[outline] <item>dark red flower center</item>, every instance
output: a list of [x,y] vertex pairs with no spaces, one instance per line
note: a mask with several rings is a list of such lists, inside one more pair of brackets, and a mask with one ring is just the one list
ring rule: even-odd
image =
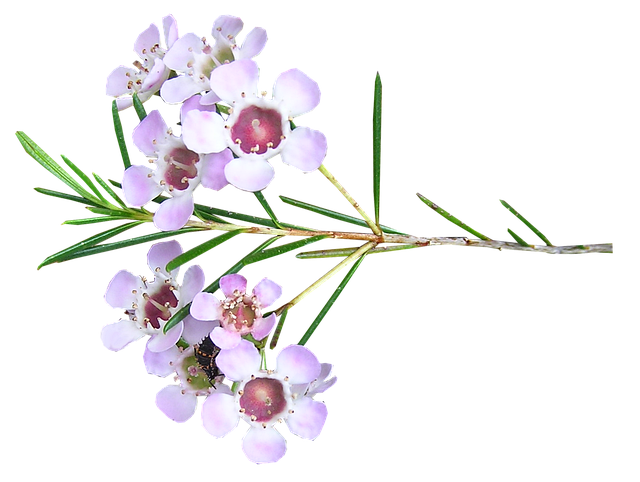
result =
[[144,303],[142,308],[144,315],[144,322],[149,324],[156,329],[160,329],[160,324],[159,319],[166,321],[172,316],[168,308],[177,308],[178,301],[170,284],[162,283],[157,291],[151,294],[147,293],[143,293]]
[[282,116],[277,110],[262,108],[253,105],[245,108],[240,112],[235,123],[231,128],[231,132],[232,140],[239,145],[241,150],[246,153],[253,153],[264,154],[268,148],[275,148],[279,145],[283,138],[282,123]]
[[268,422],[285,410],[287,404],[282,383],[279,380],[267,378],[255,378],[245,384],[239,403],[244,412],[254,421],[259,422]]
[[181,147],[172,149],[165,157],[165,160],[168,164],[164,177],[165,182],[172,188],[179,190],[186,190],[189,186],[188,180],[197,177],[197,169],[196,164],[199,160],[199,155],[191,150]]

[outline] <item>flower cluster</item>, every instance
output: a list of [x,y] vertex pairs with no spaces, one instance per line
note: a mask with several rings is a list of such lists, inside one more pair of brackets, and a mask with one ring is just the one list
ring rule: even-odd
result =
[[[263,28],[253,28],[239,44],[237,38],[244,26],[238,17],[222,16],[214,21],[210,39],[191,33],[179,37],[176,21],[169,15],[163,19],[164,43],[155,24],[140,34],[133,47],[140,58],[133,63],[134,68],[119,66],[107,78],[107,94],[115,97],[117,111],[134,106],[140,119],[132,134],[133,143],[152,165],[134,164],[125,168],[121,185],[128,208],[143,208],[152,201],[160,202],[153,215],[153,224],[161,231],[175,231],[187,225],[195,209],[194,193],[199,185],[218,192],[229,183],[243,191],[255,192],[266,188],[276,174],[269,160],[279,155],[283,162],[307,173],[320,167],[328,149],[324,134],[307,127],[296,127],[292,120],[316,107],[321,99],[318,84],[298,69],[287,70],[276,79],[271,97],[258,89],[259,67],[253,59],[262,51],[268,38]],[[162,377],[173,375],[175,383],[164,387],[156,396],[156,405],[169,419],[182,423],[196,414],[198,399],[202,399],[202,419],[205,429],[215,437],[223,437],[243,419],[251,426],[243,441],[243,451],[255,463],[275,462],[284,455],[287,443],[275,426],[284,421],[293,434],[313,440],[321,431],[328,413],[324,404],[312,398],[337,380],[329,377],[331,365],[321,364],[309,350],[297,344],[286,347],[277,357],[275,370],[267,370],[264,346],[276,323],[276,313],[264,313],[282,294],[281,286],[266,277],[248,291],[246,278],[235,272],[219,278],[220,299],[205,289],[203,269],[192,265],[178,283],[178,268],[168,270],[169,263],[184,252],[176,240],[153,245],[148,254],[148,265],[154,276],[150,279],[120,270],[110,282],[104,298],[110,306],[125,310],[125,318],[102,328],[102,341],[109,350],[118,351],[134,341],[148,335],[143,360],[148,373]],[[148,112],[141,105],[155,95],[168,104],[179,104],[179,118],[168,123],[158,109]]]
[[175,119],[175,126],[180,125],[180,135],[175,135],[173,127],[169,127],[157,109],[145,116],[133,132],[134,144],[155,168],[135,164],[124,171],[122,183],[126,203],[131,207],[141,208],[164,193],[164,198],[154,214],[154,225],[165,232],[186,226],[194,210],[193,192],[200,185],[218,191],[228,184],[252,193],[268,187],[276,172],[268,160],[279,154],[283,162],[305,172],[315,171],[322,164],[327,150],[326,137],[320,132],[307,127],[295,127],[293,119],[315,108],[320,100],[320,91],[316,82],[296,68],[282,73],[275,82],[271,99],[265,91],[258,92],[259,68],[253,58],[261,52],[267,41],[266,31],[256,27],[248,33],[240,46],[236,39],[244,25],[238,17],[222,16],[215,20],[211,33],[212,40],[190,33],[179,37],[176,21],[170,15],[163,20],[166,47],[161,46],[159,29],[153,24],[139,36],[133,47],[141,59],[134,62],[134,68],[118,67],[107,78],[107,94],[115,97],[119,110],[134,105],[133,95],[143,103],[157,93],[167,104],[180,104],[180,119]]

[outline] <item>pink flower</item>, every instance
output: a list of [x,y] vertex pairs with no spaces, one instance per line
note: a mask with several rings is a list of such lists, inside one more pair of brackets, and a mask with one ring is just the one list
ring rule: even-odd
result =
[[271,331],[275,325],[276,317],[273,313],[266,318],[262,318],[262,308],[269,306],[280,297],[282,290],[280,286],[266,278],[259,282],[254,288],[251,295],[247,294],[247,279],[238,274],[231,274],[220,278],[220,288],[226,297],[224,301],[219,301],[213,294],[205,292],[198,293],[193,299],[189,313],[197,320],[208,321],[218,321],[220,326],[213,329],[210,335],[213,342],[223,350],[232,349],[239,344],[242,336],[250,334],[257,340],[265,338]]
[[221,351],[217,360],[218,366],[228,378],[237,384],[236,394],[211,393],[202,406],[202,418],[205,429],[215,437],[223,437],[237,426],[241,418],[251,426],[243,440],[242,449],[251,461],[258,463],[276,462],[286,453],[286,439],[274,428],[277,423],[285,421],[291,432],[305,439],[314,439],[320,434],[327,416],[327,408],[323,403],[313,400],[306,388],[320,376],[322,368],[314,354],[302,346],[292,345],[282,350],[276,361],[276,370],[260,370],[261,356],[252,343],[242,340],[235,349]]
[[187,223],[194,209],[193,192],[200,182],[206,187],[216,190],[222,189],[227,183],[224,173],[224,168],[232,159],[232,152],[227,149],[217,153],[202,155],[187,148],[179,137],[174,136],[156,109],[147,115],[133,131],[133,143],[143,152],[156,167],[155,171],[145,166],[131,166],[125,171],[122,183],[125,200],[130,206],[139,207],[147,203],[164,191],[172,197],[161,203],[154,216],[154,223],[158,229],[166,231],[179,229]]
[[[160,47],[160,34],[158,28],[152,23],[146,30],[139,35],[134,45],[134,49],[142,60],[133,62],[134,68],[120,66],[110,73],[107,79],[106,94],[116,97],[118,109],[122,110],[132,105],[132,99],[131,94],[136,93],[141,101],[144,102],[161,89],[162,84],[169,78],[170,70],[163,61],[166,50]],[[167,49],[171,47],[178,37],[176,20],[171,16],[162,18]]]
[[218,114],[200,109],[189,110],[183,118],[183,136],[185,144],[188,148],[205,153],[219,152],[228,147],[238,156],[225,167],[225,176],[232,185],[247,191],[258,191],[264,189],[274,177],[274,171],[267,159],[280,154],[283,162],[306,172],[313,171],[321,165],[326,155],[327,143],[324,134],[306,127],[298,127],[291,131],[290,120],[315,108],[321,99],[318,84],[296,68],[282,73],[275,82],[272,99],[266,99],[266,92],[258,97],[257,90],[259,71],[256,63],[247,58],[217,67],[211,74],[210,87],[219,97],[232,106],[229,117],[225,120]]
[[211,90],[209,79],[212,71],[220,65],[242,58],[250,58],[260,53],[267,40],[266,31],[261,28],[254,28],[247,36],[241,47],[236,44],[236,36],[243,28],[243,21],[237,17],[227,16],[221,16],[214,23],[212,34],[215,40],[214,45],[209,45],[206,40],[192,33],[187,34],[176,41],[164,58],[164,63],[175,72],[183,74],[168,80],[162,86],[161,95],[165,102],[172,103],[182,102],[193,95],[210,91],[201,98],[202,104],[210,105],[219,102],[220,98]]
[[125,270],[119,271],[110,282],[105,295],[106,302],[114,308],[125,309],[128,318],[104,327],[101,334],[103,344],[110,350],[119,351],[130,343],[146,335],[151,335],[146,348],[152,352],[161,352],[172,349],[181,336],[189,343],[199,343],[217,324],[199,322],[188,316],[165,334],[163,329],[167,321],[183,306],[191,301],[196,293],[200,292],[204,285],[204,273],[199,266],[191,266],[184,275],[182,286],[175,282],[179,269],[177,268],[169,272],[165,270],[166,264],[183,252],[177,240],[154,244],[149,250],[147,259],[148,265],[155,277],[150,281],[143,276],[139,277]]

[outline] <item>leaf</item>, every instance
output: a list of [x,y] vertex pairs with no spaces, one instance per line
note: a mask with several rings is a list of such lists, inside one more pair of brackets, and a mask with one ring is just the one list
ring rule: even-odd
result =
[[63,182],[81,196],[94,202],[99,203],[99,199],[94,196],[87,191],[33,141],[23,131],[18,131],[16,134],[23,147],[28,154],[52,174]]
[[134,91],[133,96],[133,106],[137,114],[140,121],[142,121],[147,115],[146,111],[144,107],[137,94]]
[[251,264],[286,253],[299,248],[323,239],[327,238],[327,235],[321,235],[317,236],[314,236],[290,243],[274,248],[258,252],[250,256],[245,259],[245,264]]
[[228,232],[213,238],[183,253],[169,262],[166,266],[166,270],[170,271],[192,260],[217,246],[243,232],[245,231],[241,229]]
[[508,229],[508,233],[515,239],[517,243],[521,245],[522,246],[529,247],[531,246],[527,243],[520,237],[514,232],[510,229]]
[[93,175],[96,180],[115,201],[122,207],[126,209],[128,209],[126,205],[121,199],[108,185],[100,176],[95,173],[93,173]]
[[417,193],[417,195],[421,201],[422,201],[432,209],[439,214],[449,221],[482,240],[491,240],[486,236],[481,234],[462,222],[458,219],[439,206],[429,200],[421,194]]
[[379,225],[380,186],[380,174],[381,152],[381,133],[382,111],[382,86],[379,73],[376,73],[374,95],[373,120],[373,189],[374,197],[375,219],[376,224]]
[[284,309],[281,313],[278,324],[275,329],[272,336],[270,343],[270,349],[274,349],[278,341],[285,321],[288,313],[288,309]]
[[521,215],[505,201],[501,200],[500,199],[500,203],[520,220],[528,227],[548,246],[553,246],[547,238],[535,227],[526,219]]
[[125,220],[130,218],[122,216],[101,216],[99,217],[85,218],[81,219],[69,220],[65,221],[63,224],[72,225],[78,225],[93,224],[97,223],[104,222],[119,220]]
[[73,163],[66,157],[63,154],[62,157],[65,162],[85,183],[96,195],[96,196],[106,204],[108,204],[107,200],[103,196],[87,175],[82,171]]
[[131,165],[125,140],[116,100],[112,101],[112,114],[115,132],[117,140],[124,166],[125,170],[131,166]]
[[282,229],[282,227],[275,215],[275,214],[264,196],[261,191],[257,191],[253,193],[258,200],[273,222],[276,227]]
[[96,207],[99,208],[103,205],[88,199],[64,193],[57,191],[50,190],[42,188],[35,188],[33,189],[42,194],[50,196],[68,200],[85,204]]

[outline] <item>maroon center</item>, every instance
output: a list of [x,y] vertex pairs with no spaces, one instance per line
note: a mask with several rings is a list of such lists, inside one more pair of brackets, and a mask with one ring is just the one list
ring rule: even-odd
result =
[[282,124],[282,116],[278,111],[271,109],[266,109],[255,106],[249,106],[240,112],[235,123],[231,128],[231,132],[232,140],[239,145],[242,151],[246,153],[253,153],[264,154],[268,148],[276,148],[280,143],[283,137]]
[[159,290],[157,292],[150,295],[146,292],[143,296],[145,300],[143,307],[145,321],[148,320],[148,322],[153,328],[158,329],[160,328],[159,318],[165,321],[169,319],[171,315],[168,307],[176,308],[178,304],[178,301],[169,284],[162,283]]
[[282,412],[286,408],[287,404],[282,383],[279,380],[267,378],[257,378],[246,383],[240,401],[241,408],[245,410],[245,414],[249,415],[253,421],[262,422],[267,422]]
[[199,160],[199,155],[191,150],[184,148],[175,148],[165,156],[165,160],[168,164],[164,179],[168,185],[178,190],[183,190],[187,189],[189,185],[188,180],[197,177],[197,169],[196,164]]

